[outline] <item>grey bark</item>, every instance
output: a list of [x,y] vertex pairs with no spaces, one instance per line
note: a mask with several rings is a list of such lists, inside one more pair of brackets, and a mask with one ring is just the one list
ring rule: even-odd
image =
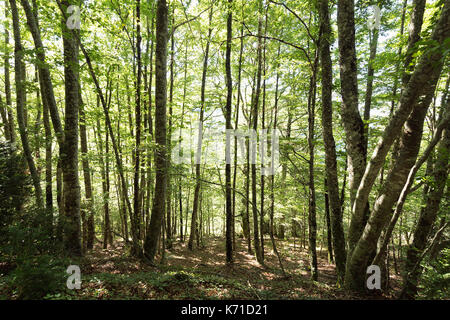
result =
[[15,0],[10,0],[10,4],[13,22],[13,30],[15,47],[14,51],[15,69],[16,101],[16,106],[17,118],[22,146],[24,153],[32,179],[35,190],[36,203],[38,208],[43,208],[42,190],[40,184],[40,178],[34,161],[29,143],[28,132],[25,122],[24,113],[26,102],[26,89],[25,76],[26,72],[25,65],[23,61],[24,50],[21,43],[20,24],[20,20]]
[[[345,133],[346,145],[348,156],[349,187],[350,189],[350,206],[352,209],[356,198],[356,194],[366,166],[366,155],[367,151],[365,147],[364,126],[358,108],[357,64],[355,42],[355,37],[354,0],[339,0],[337,16],[340,71],[342,102],[341,111],[341,115]],[[352,217],[348,236],[349,254],[351,253],[363,229],[365,218],[363,212],[359,215],[353,214]]]
[[155,96],[155,141],[157,145],[155,151],[155,168],[156,172],[155,193],[150,222],[144,244],[144,253],[148,260],[153,263],[157,248],[158,241],[161,231],[161,226],[164,215],[166,195],[167,170],[166,139],[166,116],[167,94],[167,80],[166,76],[167,66],[167,51],[168,29],[168,10],[166,0],[158,0],[156,15],[156,43],[155,66],[156,83]]
[[[65,218],[64,225],[64,245],[66,252],[72,255],[82,255],[80,215],[80,187],[78,173],[78,140],[79,94],[79,66],[78,57],[79,49],[77,40],[66,26],[66,20],[62,18],[63,32],[64,60],[65,107],[64,143],[61,152],[61,158],[63,175],[64,193],[64,214]],[[79,2],[71,0],[62,2],[62,6],[66,8],[70,5],[76,4]]]
[[[436,45],[429,45],[420,59],[410,80],[401,97],[399,107],[394,114],[379,140],[372,157],[368,164],[362,180],[360,184],[352,211],[353,217],[362,217],[368,200],[369,194],[372,188],[376,178],[390,148],[402,129],[404,123],[415,106],[422,106],[417,101],[421,98],[423,99],[434,85],[432,79],[436,79],[439,75],[442,68],[442,50],[431,50]],[[441,12],[441,17],[436,25],[431,38],[436,43],[442,44],[445,39],[450,35],[450,3],[446,2]],[[349,262],[350,258],[347,261],[347,270],[356,266],[358,262]],[[352,282],[350,274],[348,279]]]
[[[231,64],[231,50],[232,28],[232,0],[228,0],[227,30],[226,49],[225,73],[226,78],[227,96],[225,111],[226,128],[227,130],[232,129],[231,123],[232,105],[232,87]],[[226,263],[229,264],[233,263],[233,253],[232,230],[233,232],[232,223],[233,220],[232,215],[232,201],[231,178],[231,165],[228,160],[225,166],[225,174],[226,178],[225,182],[226,196]],[[230,145],[229,136],[227,136],[226,151],[226,159],[230,154]],[[254,188],[254,196],[256,199],[256,187]],[[256,202],[253,205],[255,213],[256,210]],[[255,187],[256,185],[256,172],[254,178]],[[252,165],[253,170],[257,169]],[[257,225],[256,220],[255,223],[257,229]]]
[[341,200],[339,194],[339,187],[337,169],[337,163],[336,148],[333,133],[332,118],[333,114],[332,101],[332,64],[330,52],[330,44],[332,35],[331,30],[329,9],[327,0],[321,0],[319,4],[319,17],[322,30],[323,31],[320,48],[320,55],[322,70],[322,125],[325,154],[327,191],[329,197],[331,216],[331,225],[333,246],[336,262],[336,266],[338,277],[338,281],[342,284],[344,279],[346,258],[345,241]]
[[9,9],[8,0],[5,0],[5,26],[4,24],[5,32],[5,45],[4,68],[5,93],[6,103],[6,107],[7,123],[9,127],[8,131],[9,133],[9,141],[13,143],[16,141],[16,134],[14,124],[14,118],[12,104],[11,94],[10,73],[10,63],[9,40]]
[[406,299],[413,299],[417,293],[418,282],[422,271],[422,267],[417,267],[416,264],[420,263],[422,253],[424,252],[430,233],[435,222],[448,176],[448,165],[450,154],[450,125],[447,125],[442,138],[439,144],[437,152],[436,161],[434,165],[433,175],[434,181],[426,197],[426,205],[421,211],[418,223],[414,232],[414,238],[410,246],[408,247],[403,280],[403,288],[399,298]]
[[[405,164],[397,161],[385,183],[380,195],[386,194],[390,197],[380,196],[374,207],[374,212],[371,216],[368,224],[351,257],[347,262],[345,283],[347,287],[356,290],[362,290],[365,264],[368,262],[370,251],[375,249],[376,243],[385,224],[393,204],[397,199],[409,171],[414,162],[417,155],[417,134],[421,131],[420,120],[429,104],[442,68],[442,52],[433,50],[428,45],[417,66],[401,97],[399,107],[386,128],[367,167],[359,188],[353,209],[353,216],[361,216],[373,185],[390,147],[402,128],[411,111],[413,111],[404,130],[403,136],[405,144],[398,150],[404,154],[398,157],[406,160]],[[441,16],[433,32],[431,39],[438,43],[443,43],[444,39],[450,34],[450,3],[446,3],[442,9]],[[408,145],[408,137],[413,143]],[[413,126],[410,131],[408,125]]]
[[213,7],[211,7],[209,18],[209,23],[208,36],[205,51],[203,63],[202,79],[201,86],[200,109],[199,125],[198,132],[198,141],[196,153],[196,163],[195,167],[196,183],[194,192],[193,207],[191,225],[190,235],[188,243],[188,247],[191,251],[193,248],[196,235],[197,223],[198,225],[197,219],[199,204],[199,198],[201,186],[201,167],[202,137],[203,133],[202,129],[204,118],[205,98],[206,80],[207,76],[208,62],[212,29],[211,25],[212,21]]

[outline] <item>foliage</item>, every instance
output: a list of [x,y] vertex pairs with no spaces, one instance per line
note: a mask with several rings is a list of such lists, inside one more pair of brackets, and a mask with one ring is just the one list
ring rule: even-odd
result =
[[67,276],[65,273],[65,267],[68,261],[56,259],[52,256],[48,255],[32,256],[21,257],[17,262],[18,266],[12,273],[12,284],[17,292],[18,299],[41,299],[47,295],[63,289],[65,285]]
[[0,225],[0,249],[1,251],[1,246],[8,242],[7,229],[12,223],[15,214],[22,211],[31,190],[31,183],[29,175],[26,172],[26,163],[22,154],[18,152],[18,150],[15,145],[6,142],[0,141]]
[[440,255],[436,260],[429,263],[424,266],[424,270],[420,286],[422,296],[427,299],[450,299],[450,249],[447,248],[442,251]]

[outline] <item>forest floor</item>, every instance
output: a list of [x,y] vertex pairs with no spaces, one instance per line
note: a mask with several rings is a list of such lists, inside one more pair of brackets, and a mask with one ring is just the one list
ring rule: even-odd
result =
[[[207,240],[207,246],[190,251],[185,243],[176,242],[166,253],[165,263],[152,267],[130,257],[126,252],[123,242],[117,242],[109,249],[102,249],[99,245],[81,261],[82,285],[80,290],[72,290],[62,298],[77,299],[390,299],[394,297],[385,295],[353,296],[347,294],[336,286],[335,266],[328,262],[326,251],[318,252],[319,266],[319,278],[317,282],[310,280],[307,250],[292,241],[277,241],[277,246],[281,253],[284,267],[288,276],[283,276],[279,267],[278,260],[271,247],[270,239],[265,243],[265,266],[258,265],[254,255],[247,253],[245,241],[238,238],[234,266],[225,266],[225,241],[219,237]],[[398,290],[399,278],[394,275],[391,284],[393,293]],[[52,298],[59,299],[59,295]]]
[[[102,249],[101,244],[96,244],[93,250],[80,259],[68,262],[80,266],[82,283],[80,290],[69,290],[62,283],[56,293],[46,295],[45,299],[103,300],[118,299],[248,299],[256,300],[265,299],[392,299],[399,289],[400,277],[391,271],[391,295],[376,294],[361,296],[350,295],[336,285],[335,266],[328,262],[327,251],[318,249],[318,262],[319,276],[318,281],[311,281],[310,275],[307,249],[299,246],[299,241],[287,240],[277,240],[277,247],[280,253],[287,276],[282,274],[277,257],[273,252],[270,240],[265,240],[265,262],[263,267],[258,263],[254,255],[248,253],[244,239],[236,239],[235,261],[233,266],[225,266],[225,242],[223,238],[211,238],[205,241],[206,246],[190,251],[185,243],[175,242],[172,248],[166,251],[165,262],[153,267],[131,256],[123,241],[117,241],[109,249]],[[6,284],[11,275],[0,275],[0,299],[18,299],[17,291]],[[157,262],[162,261],[159,256]]]

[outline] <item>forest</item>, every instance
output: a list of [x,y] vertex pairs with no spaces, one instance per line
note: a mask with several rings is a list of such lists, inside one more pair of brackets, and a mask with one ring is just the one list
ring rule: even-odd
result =
[[450,300],[450,56],[450,0],[17,0],[1,0],[0,17],[0,300],[173,300],[196,299],[301,300],[306,299],[345,300]]

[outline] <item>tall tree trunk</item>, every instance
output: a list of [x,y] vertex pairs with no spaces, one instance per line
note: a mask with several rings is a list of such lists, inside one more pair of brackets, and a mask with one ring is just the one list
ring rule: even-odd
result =
[[[359,112],[358,105],[357,64],[355,42],[355,24],[354,11],[355,9],[354,0],[339,0],[337,16],[338,29],[340,74],[342,99],[341,116],[344,128],[346,139],[346,147],[348,154],[348,163],[350,198],[350,207],[353,208],[353,204],[355,200],[358,188],[364,172],[366,164],[366,155],[367,151],[365,147],[364,125]],[[353,252],[353,249],[363,230],[365,221],[364,212],[359,215],[353,215],[352,217],[348,235],[349,255]]]
[[85,195],[88,207],[87,228],[86,247],[88,250],[93,249],[94,239],[94,207],[92,187],[91,178],[91,170],[89,164],[88,155],[88,151],[86,125],[86,115],[84,109],[84,105],[82,101],[81,92],[80,94],[80,106],[79,111],[80,121],[79,125],[80,133],[81,148],[82,164],[84,181],[85,189]]
[[[261,264],[263,264],[263,259],[260,245],[257,200],[257,189],[256,182],[257,178],[256,165],[256,137],[252,137],[251,141],[252,141],[250,149],[251,167],[252,187],[251,185],[252,193],[252,208],[253,218],[254,240],[254,244],[257,261]],[[256,134],[258,121],[258,111],[261,92],[262,57],[262,10],[263,5],[262,1],[258,1],[258,10],[259,14],[258,29],[257,61],[256,89],[252,109],[252,125],[253,133]]]
[[[179,137],[178,142],[181,146],[182,140],[182,129],[184,125],[184,116],[186,99],[187,89],[187,68],[188,64],[187,59],[188,49],[187,45],[187,41],[185,38],[185,50],[184,65],[183,98],[181,118],[181,122],[179,132]],[[182,191],[182,178],[180,175],[179,182],[179,186],[178,193],[179,201],[180,223],[180,242],[184,243],[183,220],[183,214]],[[186,220],[186,224],[187,226],[187,222]]]
[[[364,128],[365,146],[365,150],[368,151],[369,133],[369,126],[370,114],[372,102],[373,87],[374,77],[374,61],[376,57],[378,42],[379,32],[378,28],[374,28],[373,31],[369,30],[369,42],[370,52],[369,56],[367,76],[366,85],[365,99],[364,104]],[[381,10],[381,5],[379,7]]]
[[15,74],[16,96],[16,106],[17,118],[22,146],[27,163],[30,171],[35,192],[36,202],[38,208],[43,208],[43,201],[39,175],[36,168],[29,143],[28,134],[25,122],[24,114],[24,110],[26,103],[26,88],[25,77],[26,71],[23,59],[24,51],[21,42],[19,15],[15,0],[10,0],[10,4],[13,21],[13,28],[15,48],[14,52],[15,62]]
[[14,125],[14,118],[12,104],[11,94],[10,73],[10,63],[9,40],[9,31],[10,27],[9,22],[9,9],[8,0],[5,0],[5,23],[4,27],[5,33],[5,47],[4,64],[4,68],[6,104],[7,123],[9,127],[8,131],[9,133],[9,141],[13,143],[16,141],[16,135]]
[[322,37],[320,45],[320,55],[322,70],[322,125],[325,153],[326,175],[327,190],[329,198],[331,214],[331,225],[333,245],[339,284],[342,284],[344,279],[346,258],[345,240],[343,226],[343,217],[341,201],[339,194],[339,186],[337,170],[337,159],[335,142],[333,134],[332,118],[333,114],[332,101],[332,64],[330,52],[331,31],[330,16],[328,4],[327,0],[321,0],[319,4],[319,17],[322,30]]
[[327,237],[327,242],[328,260],[329,262],[334,263],[334,259],[332,241],[331,220],[330,215],[330,211],[329,196],[327,182],[326,177],[324,180],[324,194],[325,216],[326,223]]
[[309,180],[308,184],[309,188],[308,224],[308,230],[310,259],[311,277],[314,281],[318,281],[318,271],[316,245],[317,233],[316,210],[316,196],[314,176],[315,138],[315,110],[316,88],[316,76],[318,61],[318,52],[316,52],[316,56],[312,72],[313,73],[310,79],[310,86],[308,98],[308,139],[309,159],[308,163],[309,175]]
[[[285,275],[285,271],[281,259],[281,257],[278,251],[274,235],[274,222],[275,200],[275,195],[274,191],[275,185],[275,172],[273,171],[271,175],[270,194],[270,198],[271,202],[270,207],[270,222],[269,231],[273,249],[278,259],[279,264],[282,271],[283,275]],[[279,93],[278,95],[279,87],[279,81],[280,75],[278,70],[279,66],[277,64],[277,72],[275,90],[274,116],[274,119],[272,135],[277,134],[276,129],[277,131],[278,117],[278,109]],[[275,147],[272,143],[271,156],[271,166],[275,171]],[[279,59],[281,47],[279,45],[278,50],[278,57]]]
[[[418,159],[410,171],[406,182],[397,201],[393,215],[384,235],[383,241],[372,264],[377,264],[385,253],[391,236],[398,219],[402,212],[404,204],[408,195],[412,190],[411,188],[417,173],[421,166],[427,161],[426,175],[430,174],[432,164],[430,156],[441,137],[443,131],[450,121],[450,100],[447,99],[448,87],[450,80],[448,77],[445,91],[441,101],[444,101],[442,109],[446,111],[442,113],[439,120],[439,123],[436,128],[432,139],[423,153],[420,159]],[[427,194],[428,190],[427,184],[424,188],[424,193]]]
[[213,7],[211,7],[209,18],[209,26],[208,35],[203,63],[203,67],[201,87],[200,110],[197,148],[195,156],[195,170],[196,182],[194,194],[192,215],[190,236],[188,243],[188,249],[193,250],[194,243],[196,235],[197,225],[198,225],[197,218],[198,213],[199,209],[199,201],[201,185],[201,159],[202,145],[203,127],[205,103],[205,93],[208,63],[209,54],[212,29],[211,22],[212,24]]
[[[60,148],[63,148],[64,137],[64,133],[55,99],[53,87],[48,66],[46,62],[45,51],[41,38],[38,22],[29,4],[28,0],[21,0],[21,3],[24,9],[27,19],[27,23],[33,38],[35,46],[37,59],[39,60],[38,66],[39,68],[40,83],[41,87],[41,92],[43,99],[46,99],[50,113],[55,134]],[[66,32],[71,32],[65,27]]]
[[[173,5],[172,9],[171,30],[171,39],[170,62],[170,76],[169,99],[169,111],[167,137],[167,153],[171,155],[171,144],[172,128],[173,106],[174,75],[175,43],[175,36],[174,38],[175,30],[175,8]],[[171,198],[172,194],[171,189],[171,159],[170,155],[167,159],[167,173],[168,171],[167,180],[166,219],[166,242],[169,249],[172,247],[172,221]]]
[[[265,159],[264,159],[266,151],[265,150],[265,142],[262,136],[260,142],[261,143],[260,156],[261,165],[260,172],[260,195],[261,199],[260,204],[260,226],[261,238],[260,236],[261,244],[261,254],[262,262],[264,262],[264,218],[265,178]],[[266,44],[267,22],[267,12],[266,10],[265,19],[264,34],[263,47],[262,51],[263,51],[262,65],[263,73],[263,93],[262,102],[261,125],[261,129],[264,130],[265,128],[265,121],[266,89]]]
[[155,191],[151,217],[144,245],[144,249],[145,255],[150,262],[153,263],[157,248],[158,241],[161,231],[161,226],[164,215],[166,195],[167,170],[166,137],[166,116],[167,94],[167,80],[166,76],[167,66],[167,51],[168,29],[168,10],[166,0],[158,0],[156,16],[156,41],[155,70],[156,78],[155,101],[155,140],[156,144],[155,155],[155,168],[156,172]]
[[[415,160],[418,150],[417,141],[420,142],[422,128],[421,123],[429,104],[442,68],[442,52],[430,52],[431,48],[427,47],[408,83],[403,92],[399,108],[391,119],[380,140],[371,159],[359,188],[353,211],[354,216],[361,215],[368,198],[369,194],[390,147],[399,133],[405,120],[409,117],[402,136],[403,141],[408,144],[401,145],[398,158],[385,182],[365,230],[358,242],[351,259],[347,261],[347,267],[345,283],[347,287],[356,290],[362,290],[364,282],[366,264],[373,250],[375,250],[377,241],[389,215],[393,204],[398,198],[409,171]],[[450,3],[446,2],[442,10],[441,16],[430,39],[438,43],[443,43],[444,39],[450,35]]]
[[[226,182],[225,180],[226,188],[226,263],[229,264],[233,263],[233,253],[232,230],[232,202],[231,177],[230,148],[230,135],[227,134],[226,153],[226,161],[225,170]],[[228,0],[227,32],[226,47],[226,60],[225,64],[227,93],[227,98],[225,110],[226,130],[231,130],[232,128],[231,124],[232,104],[232,86],[231,63],[231,51],[232,29],[232,0]],[[257,206],[255,202],[253,206]],[[256,185],[256,180],[253,181]],[[256,174],[255,172],[255,180],[256,179]]]
[[[135,83],[135,109],[136,133],[135,137],[134,178],[133,214],[131,223],[132,227],[132,235],[138,239],[140,239],[140,188],[139,177],[140,179],[141,139],[141,92],[142,70],[141,47],[141,23],[140,4],[140,0],[136,0],[136,49],[137,71],[137,79]],[[138,254],[138,252],[134,252],[134,254]]]
[[426,205],[421,211],[418,223],[414,232],[414,238],[412,244],[408,247],[403,280],[403,287],[399,298],[406,299],[414,299],[418,289],[418,283],[422,270],[421,266],[415,266],[420,263],[420,258],[425,249],[432,228],[436,220],[445,186],[447,181],[448,173],[448,164],[450,156],[450,125],[447,125],[438,147],[436,159],[433,172],[434,181],[426,197]]
[[[62,18],[63,32],[64,58],[65,102],[65,113],[64,142],[61,154],[64,190],[64,214],[65,218],[64,239],[64,245],[67,252],[73,255],[82,255],[81,238],[80,213],[80,189],[78,173],[78,127],[79,105],[79,74],[78,51],[78,41],[66,26],[66,20]],[[71,5],[79,3],[73,0],[69,1],[62,1],[63,9]]]
[[[242,23],[241,28],[240,50],[239,55],[238,69],[237,92],[237,97],[235,115],[235,124],[234,126],[235,130],[238,130],[239,120],[239,111],[241,95],[241,84],[242,68],[243,46],[243,41],[244,23]],[[235,229],[236,209],[236,193],[237,171],[237,163],[238,141],[236,136],[234,142],[234,161],[233,184],[233,193],[232,197],[233,205],[233,214],[232,212],[233,220],[233,229]],[[243,224],[242,222],[243,229],[243,233],[246,238],[250,237],[249,232],[249,227],[246,223],[244,215],[243,215]],[[233,230],[233,248],[235,249],[236,247],[235,230]]]

